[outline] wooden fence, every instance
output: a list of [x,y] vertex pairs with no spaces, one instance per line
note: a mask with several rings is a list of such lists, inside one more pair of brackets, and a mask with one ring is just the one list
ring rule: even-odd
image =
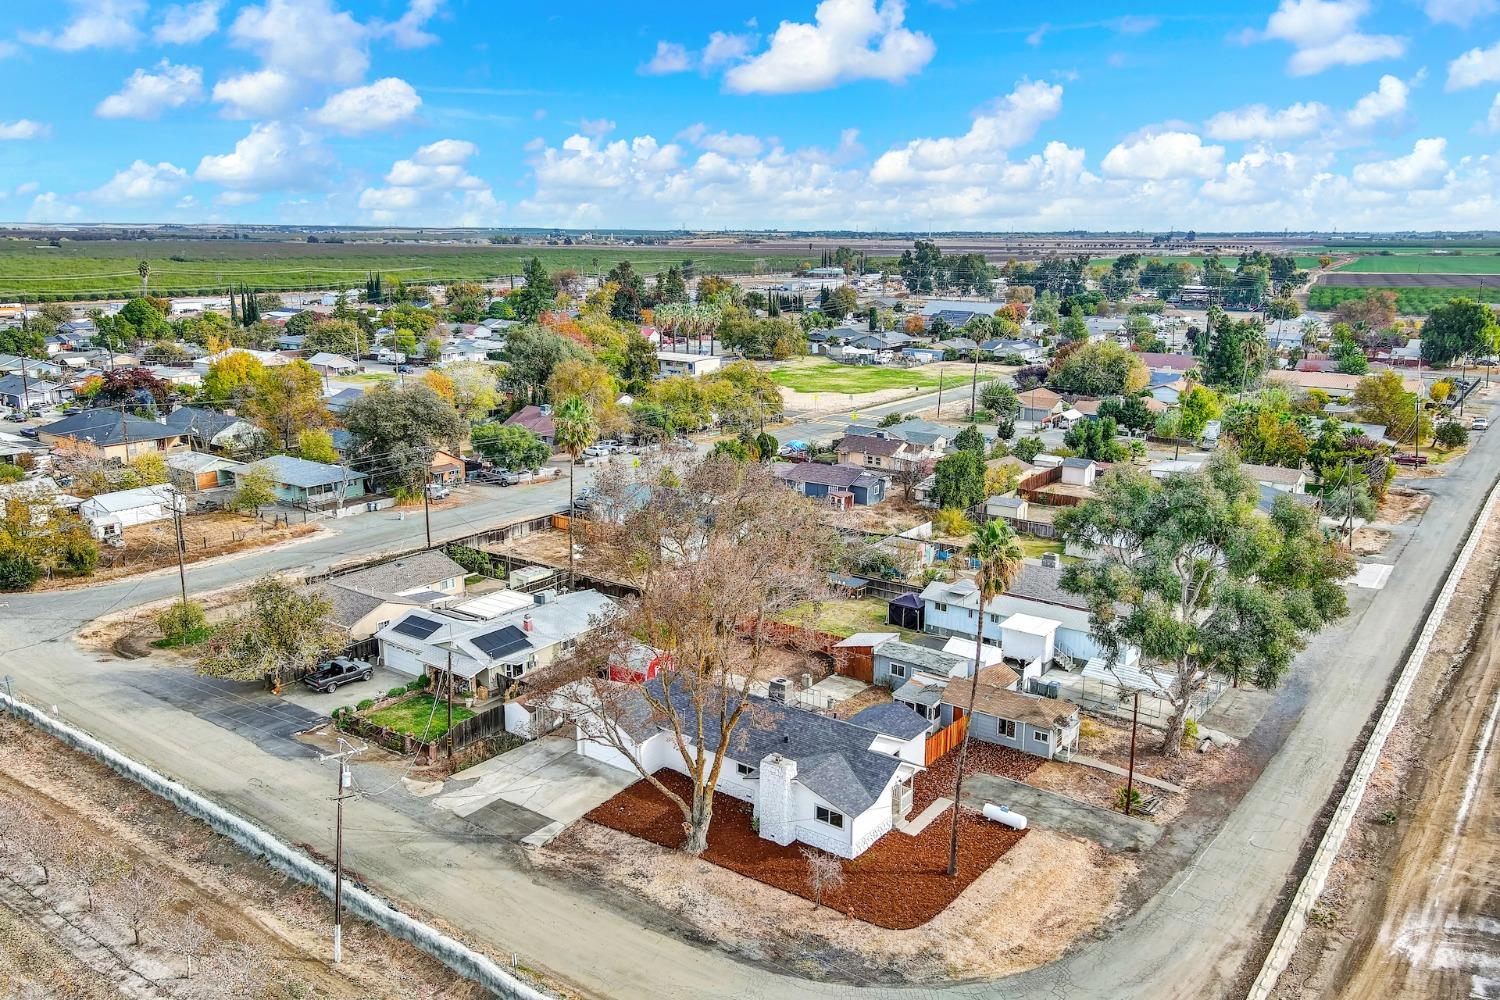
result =
[[[433,740],[423,741],[407,733],[378,725],[359,715],[351,715],[341,721],[341,727],[389,750],[404,755],[416,755],[430,762],[445,752],[448,745],[447,734]],[[454,725],[451,730],[454,750],[458,750],[480,741],[505,735],[505,703],[500,703]],[[444,711],[440,704],[438,711]]]
[[928,737],[925,746],[925,764],[930,766],[953,749],[962,741],[968,725],[968,716],[961,716],[952,723]]

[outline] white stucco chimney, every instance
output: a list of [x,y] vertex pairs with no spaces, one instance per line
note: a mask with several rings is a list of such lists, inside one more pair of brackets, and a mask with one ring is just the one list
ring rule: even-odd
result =
[[795,838],[795,795],[793,787],[797,773],[797,761],[772,753],[760,762],[756,810],[759,821],[759,836],[783,846],[791,844]]

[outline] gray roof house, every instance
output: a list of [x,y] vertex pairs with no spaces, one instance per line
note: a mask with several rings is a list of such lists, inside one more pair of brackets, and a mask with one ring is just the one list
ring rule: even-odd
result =
[[330,465],[284,455],[276,455],[248,465],[234,472],[238,483],[253,471],[263,473],[271,479],[278,500],[300,506],[328,506],[337,502],[341,496],[346,499],[363,496],[366,491],[366,475],[344,466]]
[[885,499],[888,480],[853,465],[825,465],[817,463],[774,464],[772,473],[775,478],[805,496],[816,499],[830,498],[837,499],[839,495],[850,496],[854,504],[865,505],[877,504]]
[[265,440],[266,434],[253,423],[243,418],[206,407],[180,406],[165,418],[166,425],[180,430],[190,443],[199,448],[230,454],[243,454],[260,446]]

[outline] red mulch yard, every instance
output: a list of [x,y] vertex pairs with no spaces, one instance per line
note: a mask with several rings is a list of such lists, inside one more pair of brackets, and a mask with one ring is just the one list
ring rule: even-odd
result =
[[[912,929],[934,918],[1024,836],[965,810],[960,819],[959,874],[953,878],[946,876],[951,818],[941,815],[916,837],[892,830],[857,859],[842,862],[846,883],[825,893],[825,905],[866,922],[890,929]],[[705,860],[731,871],[809,900],[813,898],[801,844],[781,847],[758,836],[751,827],[752,805],[716,792]],[[685,837],[680,809],[648,782],[642,779],[591,811],[586,819],[672,849],[680,847]],[[684,798],[691,796],[691,784],[685,776],[664,769],[655,776]],[[921,803],[924,780],[951,760],[946,781],[950,793],[955,752],[915,779],[914,802]],[[997,767],[1019,767],[1019,763],[995,760]],[[927,797],[928,803],[942,793],[938,789]],[[916,804],[912,816],[925,805]]]
[[[1041,758],[1007,747],[982,742],[976,739],[971,741],[968,753],[966,774],[988,773],[1024,782],[1043,762]],[[959,752],[956,747],[913,778],[913,805],[911,815],[915,816],[938,798],[952,796]]]

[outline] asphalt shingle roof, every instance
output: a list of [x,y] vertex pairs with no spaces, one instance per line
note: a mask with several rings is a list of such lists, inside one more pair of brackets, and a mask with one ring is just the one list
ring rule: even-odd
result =
[[74,439],[102,447],[130,442],[153,441],[180,437],[183,432],[179,429],[155,422],[124,414],[116,410],[99,408],[81,411],[50,424],[38,428],[39,433]]
[[364,474],[339,466],[324,464],[284,455],[277,455],[253,463],[247,468],[264,472],[276,483],[305,488],[332,485],[348,480],[352,481],[366,479]]
[[452,578],[466,576],[466,570],[440,551],[425,551],[374,566],[335,577],[335,582],[342,586],[375,593],[394,594],[412,590]]
[[872,486],[878,478],[861,468],[849,465],[825,465],[818,463],[796,463],[777,466],[774,472],[776,478],[789,482],[808,483],[843,488],[848,488],[856,485]]
[[926,731],[930,723],[903,704],[890,702],[870,706],[851,717],[848,721],[852,724],[903,740],[910,740]]

